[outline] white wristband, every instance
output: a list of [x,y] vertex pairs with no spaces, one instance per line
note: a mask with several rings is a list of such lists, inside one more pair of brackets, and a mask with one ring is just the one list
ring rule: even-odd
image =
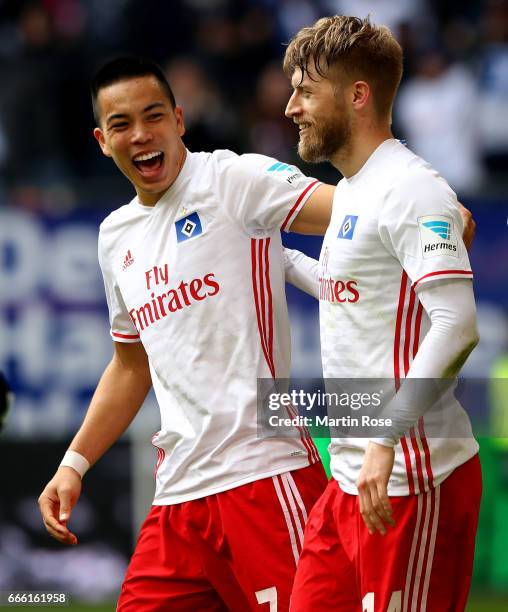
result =
[[73,468],[82,478],[89,468],[90,464],[86,458],[80,454],[74,451],[68,450],[65,454],[59,466],[65,466]]

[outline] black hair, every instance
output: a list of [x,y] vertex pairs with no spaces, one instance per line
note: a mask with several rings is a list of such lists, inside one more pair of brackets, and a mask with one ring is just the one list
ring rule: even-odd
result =
[[176,105],[175,97],[162,69],[156,63],[146,59],[134,56],[119,57],[108,62],[97,71],[90,84],[93,111],[96,124],[100,125],[99,109],[97,103],[98,94],[101,89],[117,82],[132,78],[151,75],[155,77],[169,100],[173,109]]

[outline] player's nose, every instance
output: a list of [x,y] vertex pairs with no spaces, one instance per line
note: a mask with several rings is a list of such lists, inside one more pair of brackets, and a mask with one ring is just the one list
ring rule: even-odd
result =
[[149,142],[152,138],[152,134],[149,128],[144,123],[140,123],[135,125],[132,131],[131,138],[131,142],[136,144]]
[[299,106],[296,95],[297,93],[295,90],[289,99],[286,107],[285,112],[286,117],[291,118],[298,114],[299,110]]

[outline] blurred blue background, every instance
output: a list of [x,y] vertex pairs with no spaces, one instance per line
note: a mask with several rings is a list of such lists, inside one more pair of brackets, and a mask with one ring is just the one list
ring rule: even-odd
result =
[[[280,67],[285,43],[301,27],[328,13],[370,15],[375,22],[390,25],[405,50],[405,74],[395,110],[394,132],[441,172],[474,214],[479,228],[471,256],[475,275],[481,342],[466,365],[464,376],[486,379],[485,420],[496,425],[508,418],[508,396],[495,380],[508,377],[508,4],[506,0],[465,1],[449,0],[207,0],[0,0],[0,361],[17,397],[0,440],[0,590],[61,588],[79,600],[92,602],[113,601],[131,551],[135,532],[151,501],[154,454],[149,441],[157,426],[157,409],[150,397],[127,436],[86,476],[84,493],[71,522],[81,541],[79,547],[68,550],[49,540],[41,524],[36,501],[80,423],[96,383],[112,352],[102,282],[96,256],[98,224],[110,211],[132,198],[132,189],[111,162],[101,155],[92,135],[93,123],[87,84],[97,65],[115,55],[131,51],[154,59],[164,67],[187,122],[186,144],[191,151],[230,148],[239,153],[257,151],[300,166],[306,172],[333,184],[341,177],[329,165],[305,166],[296,157],[296,129],[283,113],[290,89]],[[471,610],[508,609],[508,526],[508,445],[493,436],[481,438],[485,487]],[[289,286],[293,341],[293,375],[320,376],[317,303]],[[290,235],[285,243],[317,257],[321,240]]]

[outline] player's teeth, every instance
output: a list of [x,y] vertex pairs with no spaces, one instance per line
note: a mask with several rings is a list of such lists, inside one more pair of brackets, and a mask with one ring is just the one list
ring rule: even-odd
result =
[[153,153],[149,153],[135,157],[133,160],[137,162],[142,161],[146,161],[160,155],[162,153],[158,152],[151,152]]

